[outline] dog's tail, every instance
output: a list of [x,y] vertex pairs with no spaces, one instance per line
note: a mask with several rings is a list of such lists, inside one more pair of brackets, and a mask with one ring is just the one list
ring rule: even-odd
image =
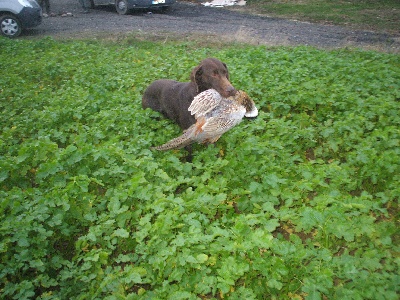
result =
[[162,145],[150,148],[153,150],[166,151],[166,150],[179,149],[187,146],[195,142],[194,135],[195,137],[196,132],[196,128],[195,124],[190,127],[180,136],[171,140],[168,142]]

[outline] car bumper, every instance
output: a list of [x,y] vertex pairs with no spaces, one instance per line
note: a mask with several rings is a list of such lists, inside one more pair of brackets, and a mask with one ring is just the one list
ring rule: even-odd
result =
[[136,0],[130,2],[130,9],[137,8],[143,8],[158,7],[162,7],[169,6],[175,3],[177,1],[173,0]]
[[42,23],[42,11],[40,7],[39,8],[35,7],[24,7],[21,11],[17,16],[21,22],[22,27],[25,28],[29,28],[37,26]]

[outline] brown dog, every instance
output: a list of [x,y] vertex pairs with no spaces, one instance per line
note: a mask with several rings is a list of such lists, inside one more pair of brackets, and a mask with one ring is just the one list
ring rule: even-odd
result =
[[165,79],[157,80],[150,84],[144,93],[142,100],[142,104],[143,108],[150,108],[163,114],[168,118],[176,122],[183,130],[188,128],[195,123],[195,119],[188,110],[189,106],[196,95],[206,90],[213,88],[225,98],[236,95],[236,90],[229,81],[229,73],[226,65],[217,59],[213,58],[206,58],[199,65],[192,70],[190,78],[191,82],[179,82],[172,80]]

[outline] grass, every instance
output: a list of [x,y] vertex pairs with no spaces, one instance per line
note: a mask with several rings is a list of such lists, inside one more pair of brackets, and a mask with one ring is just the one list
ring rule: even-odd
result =
[[357,29],[384,31],[392,33],[400,33],[400,1],[396,0],[296,0],[247,0],[247,9],[254,11],[258,13],[305,21],[348,26]]
[[[399,224],[400,138],[399,133],[400,59],[398,55],[344,49],[332,51],[317,50],[309,47],[272,48],[237,45],[223,48],[199,47],[189,42],[155,42],[135,40],[97,41],[11,40],[0,37],[0,65],[6,72],[0,81],[0,299],[105,299],[191,299],[195,300],[246,299],[352,299],[397,300],[399,292]],[[178,127],[155,112],[141,109],[141,96],[150,82],[160,77],[185,81],[198,61],[208,56],[215,56],[228,64],[233,85],[246,91],[255,101],[260,113],[255,120],[246,120],[223,136],[214,146],[195,145],[193,162],[185,162],[185,151],[154,152],[148,149],[181,134]]]

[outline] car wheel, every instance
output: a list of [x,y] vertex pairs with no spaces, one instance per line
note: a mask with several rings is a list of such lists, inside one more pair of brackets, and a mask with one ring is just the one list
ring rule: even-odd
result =
[[124,15],[125,15],[129,13],[128,4],[127,0],[116,0],[115,3],[116,9],[119,14]]
[[11,38],[19,36],[22,30],[21,24],[20,22],[15,16],[11,15],[3,15],[1,16],[0,17],[0,30],[2,35]]

